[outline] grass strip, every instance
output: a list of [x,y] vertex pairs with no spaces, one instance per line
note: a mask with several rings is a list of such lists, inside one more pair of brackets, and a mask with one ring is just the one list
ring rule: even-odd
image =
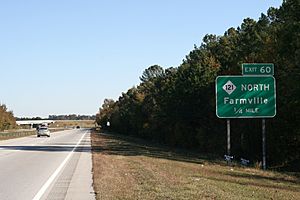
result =
[[183,151],[174,151],[167,148],[157,146],[146,141],[138,140],[128,137],[117,135],[105,134],[101,134],[94,132],[92,136],[93,162],[93,172],[94,188],[97,199],[141,199],[145,200],[160,199],[245,199],[299,199],[300,195],[300,182],[299,178],[282,173],[234,166],[235,167],[226,166],[225,162],[218,160],[211,160]]

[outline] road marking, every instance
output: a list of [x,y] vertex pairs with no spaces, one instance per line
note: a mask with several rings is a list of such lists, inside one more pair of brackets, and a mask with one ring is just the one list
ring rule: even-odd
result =
[[43,140],[43,141],[38,143],[30,144],[30,146],[35,146],[43,144],[49,140]]
[[86,134],[88,132],[85,132],[83,136],[80,139],[72,150],[60,165],[51,176],[46,182],[35,196],[33,199],[34,200],[39,200],[44,194],[48,188],[60,172],[63,168],[72,155],[75,150],[78,146]]
[[7,146],[7,148],[3,147],[5,148],[0,148],[0,152],[17,152],[22,151],[17,149],[12,149],[8,148],[11,146]]

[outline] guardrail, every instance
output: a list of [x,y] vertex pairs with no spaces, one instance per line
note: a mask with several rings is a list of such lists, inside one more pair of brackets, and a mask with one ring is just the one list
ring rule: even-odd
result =
[[15,131],[9,132],[11,131],[0,132],[0,140],[8,139],[12,138],[23,137],[32,135],[36,134],[36,130],[30,130],[26,131],[22,130],[23,131]]

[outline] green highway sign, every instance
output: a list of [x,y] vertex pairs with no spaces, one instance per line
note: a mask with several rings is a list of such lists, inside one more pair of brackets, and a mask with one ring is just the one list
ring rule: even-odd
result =
[[274,64],[270,63],[243,63],[242,66],[242,74],[245,75],[274,75]]
[[216,79],[216,115],[220,118],[273,118],[276,114],[276,91],[275,78],[272,76],[218,76]]

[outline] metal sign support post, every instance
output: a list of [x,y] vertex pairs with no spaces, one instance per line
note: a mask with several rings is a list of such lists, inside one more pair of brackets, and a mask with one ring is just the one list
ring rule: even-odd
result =
[[262,166],[263,170],[266,170],[266,123],[264,117],[262,120],[262,155],[263,159],[262,162]]
[[218,76],[215,81],[216,103],[216,116],[219,118],[223,118],[227,119],[227,155],[224,156],[227,161],[234,157],[230,156],[231,152],[230,135],[230,118],[262,118],[262,167],[265,171],[267,167],[266,160],[266,118],[273,118],[276,114],[276,82],[274,76],[274,63],[242,63],[242,76]]
[[230,119],[227,119],[227,155],[230,156],[231,152],[230,153],[231,149],[230,136]]

